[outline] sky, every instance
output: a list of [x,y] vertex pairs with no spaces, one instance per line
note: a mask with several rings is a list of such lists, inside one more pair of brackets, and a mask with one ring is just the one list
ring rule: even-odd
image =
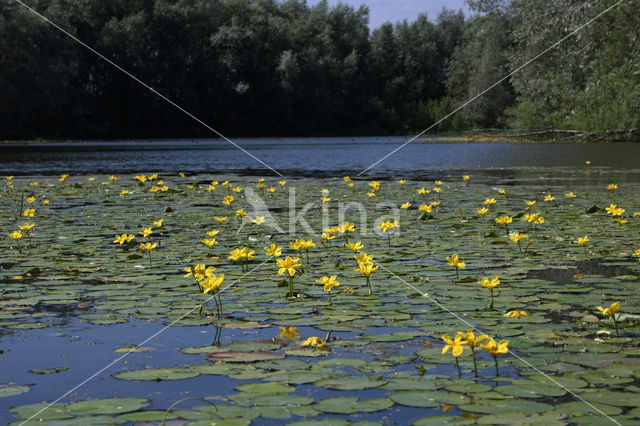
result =
[[[370,27],[375,28],[387,21],[396,22],[406,19],[411,22],[416,19],[420,13],[427,13],[429,20],[435,20],[443,7],[456,10],[461,8],[465,13],[469,13],[464,0],[341,0],[342,3],[348,4],[356,8],[363,4],[368,6],[370,11]],[[307,0],[307,4],[311,6],[316,4],[321,0]],[[340,0],[327,0],[331,6],[337,4]]]

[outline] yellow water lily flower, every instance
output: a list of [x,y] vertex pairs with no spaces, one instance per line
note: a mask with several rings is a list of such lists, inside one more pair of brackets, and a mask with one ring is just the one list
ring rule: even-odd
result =
[[277,246],[273,243],[268,247],[264,247],[265,253],[269,256],[275,257],[279,257],[281,255],[283,247],[281,246]]
[[406,182],[406,180],[402,179],[401,179],[397,182],[401,185],[404,185]]
[[256,225],[260,225],[264,223],[265,221],[265,217],[263,216],[256,216],[255,218],[250,221]]
[[28,232],[29,231],[36,225],[33,223],[25,223],[19,227],[19,230]]
[[484,207],[481,208],[476,210],[476,211],[479,215],[484,216],[489,210],[488,208]]
[[241,208],[237,210],[236,210],[235,214],[241,218],[245,217],[247,214],[244,209],[245,208]]
[[60,182],[64,182],[69,176],[68,174],[63,174],[59,179]]
[[19,240],[23,235],[21,230],[16,230],[6,235],[15,240]]
[[214,217],[215,220],[220,224],[222,224],[225,220],[229,219],[226,217]]
[[318,280],[316,282],[324,285],[324,290],[325,292],[329,292],[334,288],[338,286],[339,286],[339,282],[337,280],[337,276],[335,275],[330,276],[332,277],[324,276],[323,276]]
[[361,241],[356,241],[358,242],[351,242],[347,243],[346,247],[350,249],[355,253],[362,249],[363,247],[363,245]]
[[121,245],[125,243],[129,243],[136,237],[132,234],[128,234],[124,233],[120,235],[117,235],[116,233],[114,242],[112,243],[117,243]]
[[147,181],[147,177],[144,175],[138,175],[134,177],[134,179],[139,181],[139,183],[145,183]]
[[209,248],[210,248],[217,244],[218,243],[216,239],[214,238],[210,238],[212,239],[204,239],[200,241]]
[[26,201],[30,204],[31,204],[35,201],[36,197],[35,196],[31,196],[26,199]]
[[529,237],[528,236],[528,235],[517,232],[515,233],[510,235],[509,237],[513,242],[517,243],[521,240]]
[[419,211],[423,211],[425,213],[431,213],[433,208],[431,204],[421,204],[423,205],[419,205],[418,209]]
[[197,264],[192,267],[187,267],[183,270],[188,273],[183,276],[188,277],[193,275],[196,280],[201,281],[207,277],[211,277],[216,268],[212,266],[207,266],[204,264]]
[[501,340],[496,343],[494,339],[491,338],[487,343],[480,346],[493,357],[496,358],[500,354],[509,352],[508,348],[509,340]]
[[282,180],[278,182],[280,184],[278,185],[284,186],[288,183],[287,182],[286,180]]
[[291,278],[296,274],[296,270],[302,266],[299,262],[300,258],[298,257],[292,257],[288,256],[284,259],[277,259],[277,264],[280,268],[278,272],[279,275],[284,275],[282,274],[288,273]]
[[489,205],[494,205],[496,202],[495,198],[487,198],[484,200],[484,204]]
[[521,316],[529,316],[529,314],[527,311],[521,310],[511,310],[513,311],[509,311],[505,314],[503,315],[506,317],[513,318],[517,318]]
[[384,232],[386,232],[399,226],[398,222],[394,220],[390,220],[380,223],[379,227],[378,228]]
[[403,209],[408,209],[411,205],[411,203],[410,202],[406,202],[399,207]]
[[153,225],[159,228],[161,228],[163,227],[163,223],[164,219],[160,219],[160,220],[155,221],[154,220]]
[[498,224],[502,226],[505,226],[512,223],[513,219],[512,217],[508,216],[503,216],[496,218],[495,221]]
[[210,291],[214,293],[219,290],[224,279],[224,274],[221,274],[218,276],[211,274],[201,281],[200,280],[200,285],[202,286],[204,295]]
[[526,203],[528,207],[531,207],[536,204],[536,201],[534,200],[525,200],[525,204]]
[[368,185],[374,190],[372,191],[376,191],[380,189],[381,183],[377,181],[371,181],[373,182],[369,182]]
[[612,316],[619,310],[620,306],[620,301],[612,303],[608,308],[602,308],[600,305],[596,308],[601,312],[603,316]]
[[550,202],[551,201],[555,200],[555,196],[554,198],[551,194],[549,194],[545,196],[544,201]]
[[34,209],[27,209],[23,212],[23,216],[26,217],[34,217],[36,210]]
[[355,269],[356,272],[358,272],[362,273],[365,277],[369,277],[372,272],[377,270],[379,266],[372,264],[374,263],[359,263],[359,268]]
[[281,326],[279,327],[281,331],[278,335],[278,337],[285,339],[294,340],[299,338],[300,334],[300,332],[296,327],[292,326],[288,327],[283,327]]
[[506,195],[506,190],[501,188],[496,190],[498,191],[497,192],[501,195]]
[[363,264],[372,263],[374,256],[374,254],[370,254],[370,255],[365,252],[362,252],[358,254],[353,255],[356,260],[358,264]]
[[470,176],[468,175],[463,175],[463,181],[467,182],[468,181],[470,180]]
[[320,337],[309,337],[301,343],[301,346],[310,346],[322,349],[328,348],[328,347]]
[[574,244],[583,245],[587,244],[590,241],[587,235],[583,236],[585,237],[580,237],[573,241]]
[[568,192],[570,193],[565,193],[565,197],[568,198],[574,198],[577,196],[572,192]]
[[618,189],[618,185],[616,184],[610,184],[607,186],[607,190],[614,190]]
[[139,250],[145,250],[149,252],[155,249],[158,245],[158,243],[144,242],[146,243],[141,243],[139,247]]
[[344,176],[343,179],[344,182],[350,182],[351,180],[352,179],[348,176]]
[[447,259],[449,265],[452,266],[457,269],[464,269],[466,266],[465,262],[462,261],[459,257],[457,253],[452,254],[454,255],[448,256],[446,257],[446,261]]
[[492,289],[499,285],[500,283],[499,277],[495,277],[491,279],[487,278],[486,277],[479,281],[478,280],[478,284],[491,290]]
[[146,238],[147,237],[153,233],[152,227],[146,227],[148,228],[143,228],[143,231],[139,232],[139,234]]

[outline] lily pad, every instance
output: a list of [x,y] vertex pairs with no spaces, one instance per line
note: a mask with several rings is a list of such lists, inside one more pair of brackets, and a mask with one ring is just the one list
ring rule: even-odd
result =
[[361,412],[374,412],[388,409],[394,405],[394,402],[386,398],[374,398],[361,400],[357,397],[351,396],[344,396],[340,397],[326,398],[313,405],[315,409],[326,413],[343,414],[351,414]]

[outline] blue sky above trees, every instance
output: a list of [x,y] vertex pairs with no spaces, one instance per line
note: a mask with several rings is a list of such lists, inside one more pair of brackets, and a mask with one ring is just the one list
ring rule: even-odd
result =
[[[464,0],[328,0],[330,5],[336,5],[339,1],[357,7],[364,4],[368,6],[370,10],[370,27],[375,28],[384,22],[388,21],[395,22],[406,19],[411,22],[416,19],[420,13],[427,13],[430,20],[435,20],[443,7],[456,10],[462,8],[467,14],[468,10]],[[311,7],[321,0],[306,0]]]

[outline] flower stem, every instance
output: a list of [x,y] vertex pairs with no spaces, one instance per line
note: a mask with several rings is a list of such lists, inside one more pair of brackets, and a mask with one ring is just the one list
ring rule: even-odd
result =
[[497,359],[497,356],[494,356],[494,360],[496,369],[496,376],[499,377],[499,371]]
[[472,357],[474,365],[475,375],[476,380],[478,377],[478,371],[475,354],[475,352],[472,348],[471,353],[472,351]]
[[458,369],[459,377],[460,378],[462,374],[461,375],[461,371],[459,363],[458,357],[455,357],[457,369]]

